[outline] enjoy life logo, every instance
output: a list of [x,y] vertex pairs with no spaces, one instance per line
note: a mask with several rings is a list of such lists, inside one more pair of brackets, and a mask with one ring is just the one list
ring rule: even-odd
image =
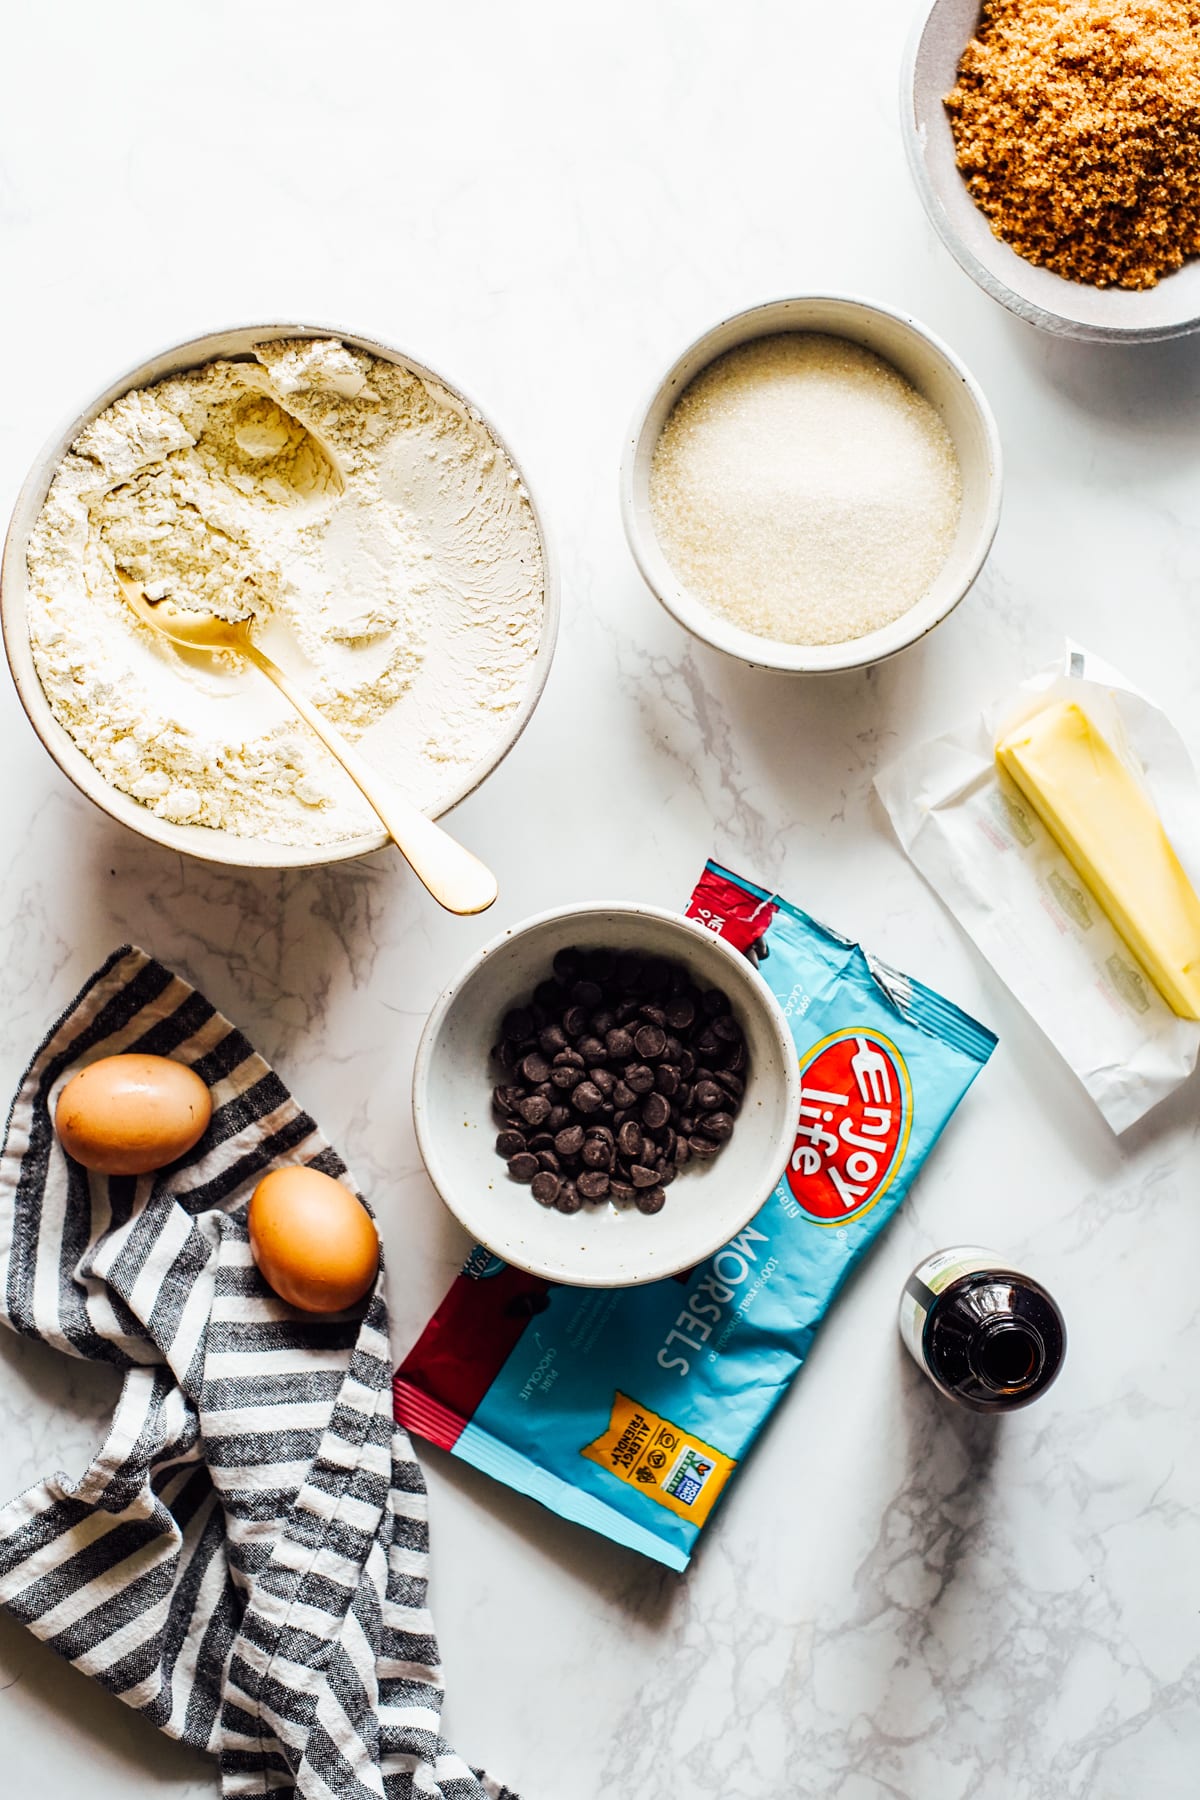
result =
[[815,1046],[801,1066],[801,1102],[796,1144],[786,1173],[790,1191],[805,1213],[821,1226],[842,1225],[865,1214],[887,1191],[903,1162],[912,1122],[912,1089],[902,1054],[887,1038],[849,1028],[831,1035]]

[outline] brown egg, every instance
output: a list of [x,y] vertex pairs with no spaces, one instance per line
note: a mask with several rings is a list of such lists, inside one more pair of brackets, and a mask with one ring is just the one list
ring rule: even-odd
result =
[[252,1254],[265,1280],[281,1298],[300,1309],[317,1313],[340,1312],[354,1305],[372,1287],[378,1267],[379,1245],[375,1224],[361,1203],[342,1183],[310,1167],[298,1166],[270,1172],[256,1187],[248,1209],[248,1225]]
[[89,1169],[113,1175],[136,1175],[156,1170],[178,1159],[200,1139],[211,1120],[212,1104],[209,1088],[191,1068],[164,1057],[130,1052],[101,1059],[76,1074],[60,1092],[54,1124],[60,1142],[69,1155]]

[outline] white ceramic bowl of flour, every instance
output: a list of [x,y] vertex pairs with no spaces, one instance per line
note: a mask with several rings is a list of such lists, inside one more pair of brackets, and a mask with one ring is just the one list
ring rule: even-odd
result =
[[[621,513],[629,546],[648,586],[671,615],[694,636],[747,664],[793,673],[831,672],[873,665],[919,641],[947,617],[971,588],[988,554],[999,520],[1002,483],[1001,443],[989,404],[971,374],[948,347],[909,316],[849,295],[800,296],[764,304],[724,319],[685,350],[658,385],[629,433],[621,470]],[[819,334],[860,346],[893,367],[932,408],[952,443],[961,479],[961,504],[948,553],[924,594],[886,625],[840,642],[794,643],[752,633],[690,591],[669,560],[656,529],[651,487],[655,452],[674,407],[691,382],[728,351],[786,333]]]
[[[389,840],[363,816],[357,833],[320,844],[276,841],[268,832],[251,834],[166,818],[103,775],[56,715],[39,676],[30,634],[32,600],[27,559],[29,543],[57,472],[79,433],[122,396],[218,361],[252,362],[255,346],[302,340],[330,340],[407,372],[491,441],[527,505],[542,564],[540,605],[518,675],[502,709],[479,728],[472,717],[464,728],[460,678],[465,634],[430,633],[410,687],[359,739],[359,750],[403,788],[411,744],[429,746],[442,732],[457,752],[441,766],[424,757],[423,791],[413,794],[432,816],[441,816],[481,784],[519,737],[541,696],[552,659],[558,624],[557,590],[545,530],[525,480],[500,434],[477,406],[450,383],[409,356],[375,340],[339,329],[287,323],[225,329],[166,349],[113,382],[57,432],[35,464],[18,497],[7,536],[0,579],[0,619],[8,659],[22,704],[46,748],[72,783],[112,817],[165,846],[219,863],[258,867],[308,866],[355,857],[384,846]],[[238,703],[260,705],[254,671],[244,670]],[[263,647],[278,655],[279,626],[273,621]],[[202,671],[196,707],[203,709],[208,675]],[[274,706],[273,692],[263,680],[263,706]],[[169,645],[146,654],[175,655]],[[362,603],[348,593],[347,609]]]

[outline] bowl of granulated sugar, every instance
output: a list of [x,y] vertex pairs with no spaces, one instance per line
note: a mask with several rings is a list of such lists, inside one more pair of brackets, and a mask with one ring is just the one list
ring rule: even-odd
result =
[[905,314],[850,296],[804,296],[761,305],[724,320],[683,351],[640,414],[628,440],[621,475],[622,518],[631,549],[647,585],[678,622],[700,639],[748,664],[801,674],[873,665],[918,641],[946,617],[971,588],[987,556],[998,523],[1002,482],[1000,443],[992,411],[974,378],[945,344]]

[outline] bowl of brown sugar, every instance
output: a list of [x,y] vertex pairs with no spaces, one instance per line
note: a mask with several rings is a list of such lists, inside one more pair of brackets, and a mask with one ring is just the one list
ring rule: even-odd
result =
[[1200,329],[1200,33],[1196,0],[985,0],[935,0],[911,38],[902,81],[902,125],[910,167],[929,218],[948,249],[983,290],[1027,322],[1064,337],[1114,341],[1156,341]]

